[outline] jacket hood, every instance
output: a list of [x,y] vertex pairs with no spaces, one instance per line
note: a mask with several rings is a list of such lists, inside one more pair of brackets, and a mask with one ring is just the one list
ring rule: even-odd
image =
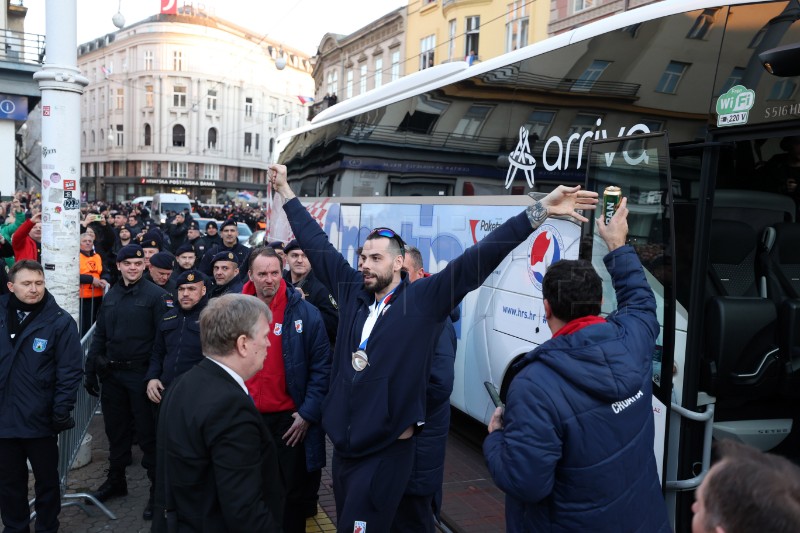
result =
[[621,339],[619,325],[610,320],[608,323],[591,325],[571,334],[563,335],[548,341],[524,357],[520,364],[524,366],[536,361],[546,365],[561,376],[566,381],[590,395],[604,401],[616,401],[633,396],[640,390],[647,374],[650,370],[650,358],[644,358],[648,364],[642,365],[642,358],[631,356]]

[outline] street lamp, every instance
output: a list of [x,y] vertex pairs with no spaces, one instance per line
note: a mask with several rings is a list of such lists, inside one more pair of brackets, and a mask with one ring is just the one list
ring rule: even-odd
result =
[[118,8],[118,12],[112,16],[112,22],[117,29],[122,29],[125,25],[125,18],[121,12],[121,0],[119,0]]
[[284,53],[281,45],[278,52],[278,56],[275,61],[276,68],[279,70],[283,70],[286,66],[286,60],[284,56]]

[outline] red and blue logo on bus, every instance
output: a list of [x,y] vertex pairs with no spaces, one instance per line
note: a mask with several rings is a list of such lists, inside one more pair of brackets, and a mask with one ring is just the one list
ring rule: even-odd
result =
[[541,291],[543,279],[547,269],[552,263],[559,261],[562,257],[564,246],[562,237],[558,230],[551,224],[544,224],[535,231],[530,239],[531,243],[528,252],[528,257],[529,263],[527,267],[529,277],[531,282],[537,290]]

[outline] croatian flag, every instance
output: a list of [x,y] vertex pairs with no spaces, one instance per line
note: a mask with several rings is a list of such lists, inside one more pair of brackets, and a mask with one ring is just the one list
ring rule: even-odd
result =
[[308,96],[304,96],[298,95],[297,97],[300,101],[302,105],[311,104],[313,104],[315,100],[314,99],[313,97]]
[[101,68],[101,70],[106,78],[111,74],[111,72],[104,64]]
[[246,191],[242,191],[237,194],[237,198],[240,198],[249,201],[253,199],[253,196],[250,192]]

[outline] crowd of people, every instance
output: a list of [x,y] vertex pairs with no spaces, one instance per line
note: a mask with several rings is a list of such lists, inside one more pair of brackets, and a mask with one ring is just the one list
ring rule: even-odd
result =
[[[0,250],[12,257],[0,309],[0,403],[0,515],[7,532],[29,531],[26,459],[35,477],[37,531],[57,531],[60,503],[57,434],[75,425],[70,415],[81,380],[88,394],[100,397],[109,449],[108,476],[92,495],[99,501],[125,497],[134,442],[141,448],[151,494],[142,514],[155,531],[303,532],[307,517],[315,515],[327,437],[333,445],[332,480],[339,532],[433,532],[441,511],[444,462],[454,370],[459,302],[489,276],[506,256],[551,216],[568,216],[581,223],[597,203],[597,193],[561,186],[493,231],[434,276],[425,272],[423,256],[390,228],[376,228],[367,236],[354,269],[334,247],[288,186],[285,166],[273,165],[268,173],[297,239],[249,249],[239,243],[235,212],[208,226],[203,236],[192,213],[171,213],[164,224],[155,223],[141,206],[86,206],[80,238],[81,298],[86,307],[78,326],[47,291],[41,260],[41,215],[35,195],[22,193],[2,208],[6,223],[0,230]],[[627,208],[625,199],[609,223],[598,220],[598,232],[610,250],[605,262],[617,293],[618,311],[600,318],[601,280],[589,262],[563,260],[550,267],[543,282],[544,307],[552,337],[517,363],[488,429],[483,453],[494,481],[506,494],[507,531],[671,531],[652,449],[654,425],[650,403],[653,348],[659,331],[654,298],[636,252],[627,244]],[[771,531],[796,531],[800,522],[800,468],[749,449],[726,449],[697,492],[695,532],[736,533],[758,530],[738,525],[758,512],[739,513],[745,500],[780,515]],[[783,476],[763,498],[746,483],[734,483],[742,476],[777,476]],[[95,328],[85,365],[78,339],[93,324]]]

